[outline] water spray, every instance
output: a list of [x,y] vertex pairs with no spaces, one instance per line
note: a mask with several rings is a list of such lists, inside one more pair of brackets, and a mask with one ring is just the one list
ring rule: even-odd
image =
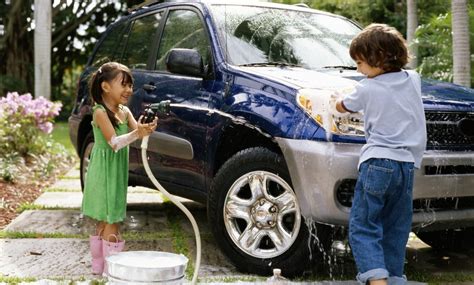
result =
[[[189,210],[180,202],[176,198],[163,188],[163,187],[157,180],[153,174],[149,166],[147,156],[147,150],[148,146],[149,136],[143,138],[141,145],[141,152],[143,164],[146,172],[149,178],[158,190],[162,193],[186,215],[190,221],[192,225],[196,240],[196,257],[194,271],[192,280],[192,284],[196,284],[201,260],[201,240],[198,226],[193,216]],[[152,122],[157,114],[170,114],[170,109],[171,103],[168,99],[167,101],[162,101],[158,103],[151,104],[146,107],[143,116],[143,123],[148,123]]]
[[[242,117],[237,117],[219,110],[206,108],[206,107],[176,103],[171,103],[170,99],[162,102],[146,105],[145,110],[144,108],[142,123],[151,123],[158,114],[168,115],[171,111],[171,108],[180,108],[191,109],[197,111],[202,111],[208,114],[217,114],[220,116],[230,119],[235,125],[241,125],[254,130],[264,136],[273,140],[274,138],[269,134],[265,132],[258,127],[250,123]],[[194,218],[187,208],[178,201],[164,189],[154,176],[149,166],[146,155],[149,137],[148,136],[143,138],[141,146],[142,152],[142,159],[145,170],[149,178],[158,190],[162,193],[179,208],[182,210],[191,222],[196,238],[196,259],[194,273],[192,281],[192,284],[196,284],[200,264],[201,254],[201,243],[198,226]]]

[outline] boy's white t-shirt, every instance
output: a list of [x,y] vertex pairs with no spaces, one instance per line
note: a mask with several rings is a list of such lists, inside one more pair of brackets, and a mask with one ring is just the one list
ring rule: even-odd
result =
[[421,95],[421,81],[419,75],[414,71],[403,70],[399,72],[384,73],[373,78],[367,78],[359,82],[355,91],[343,99],[344,108],[354,112],[363,111],[366,143],[361,150],[359,164],[371,158],[384,158],[407,162],[414,162],[415,168],[420,168],[422,158],[426,145],[427,138],[425,117]]

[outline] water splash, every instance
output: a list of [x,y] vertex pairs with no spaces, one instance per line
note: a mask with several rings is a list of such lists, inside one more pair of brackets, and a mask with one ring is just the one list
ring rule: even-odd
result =
[[205,107],[188,105],[186,104],[176,103],[172,103],[171,102],[170,107],[176,108],[191,109],[197,111],[201,111],[206,112],[209,117],[213,114],[217,114],[223,117],[229,118],[234,124],[238,125],[242,125],[248,128],[255,130],[261,134],[262,135],[270,139],[274,140],[274,138],[269,134],[262,130],[261,128],[250,123],[244,118],[239,116],[234,116],[225,112],[216,109],[212,109]]
[[310,260],[313,260],[313,245],[315,245],[317,250],[321,253],[321,261],[329,270],[329,277],[333,280],[333,265],[332,261],[331,254],[326,251],[323,242],[319,239],[318,234],[318,230],[316,221],[314,221],[312,217],[305,217],[305,223],[308,229],[309,235],[307,243],[310,254]]
[[[316,261],[321,267],[317,266],[313,269],[319,268],[324,270],[324,274],[328,275],[330,280],[334,280],[344,278],[347,274],[356,275],[357,271],[353,257],[347,239],[347,227],[338,227],[328,224],[321,224],[316,222],[310,217],[305,219],[305,223],[309,231],[309,235],[307,245],[310,252],[310,261]],[[320,231],[326,231],[326,230],[330,231],[330,234],[322,240],[321,237],[326,235]],[[318,270],[313,272],[319,275],[322,273]],[[316,250],[318,254],[314,254],[313,250]]]

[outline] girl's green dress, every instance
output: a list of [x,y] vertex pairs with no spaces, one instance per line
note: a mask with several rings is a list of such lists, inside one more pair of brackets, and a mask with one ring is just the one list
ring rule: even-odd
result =
[[[92,121],[94,140],[94,145],[90,157],[90,162],[87,171],[83,196],[82,207],[83,214],[99,221],[103,221],[111,224],[123,221],[126,216],[126,202],[128,182],[129,151],[128,146],[121,149],[116,152],[112,149],[104,137],[102,132],[96,124]],[[117,136],[125,134],[129,131],[127,121],[119,124],[115,130]],[[106,110],[102,105],[96,104],[93,108],[93,113],[99,108]]]

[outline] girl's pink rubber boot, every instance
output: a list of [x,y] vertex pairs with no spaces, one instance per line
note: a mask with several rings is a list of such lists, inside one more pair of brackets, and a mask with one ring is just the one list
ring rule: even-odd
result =
[[92,259],[92,272],[93,274],[97,274],[99,275],[103,273],[104,265],[104,260],[102,244],[102,239],[100,235],[94,236],[91,235],[89,238],[90,248]]
[[104,262],[105,266],[104,267],[103,275],[106,276],[108,275],[107,265],[105,261],[105,258],[109,256],[120,252],[124,250],[125,241],[123,240],[119,240],[119,238],[115,235],[110,235],[109,238],[110,240],[110,236],[114,236],[117,242],[111,242],[106,240],[102,240],[102,246]]

